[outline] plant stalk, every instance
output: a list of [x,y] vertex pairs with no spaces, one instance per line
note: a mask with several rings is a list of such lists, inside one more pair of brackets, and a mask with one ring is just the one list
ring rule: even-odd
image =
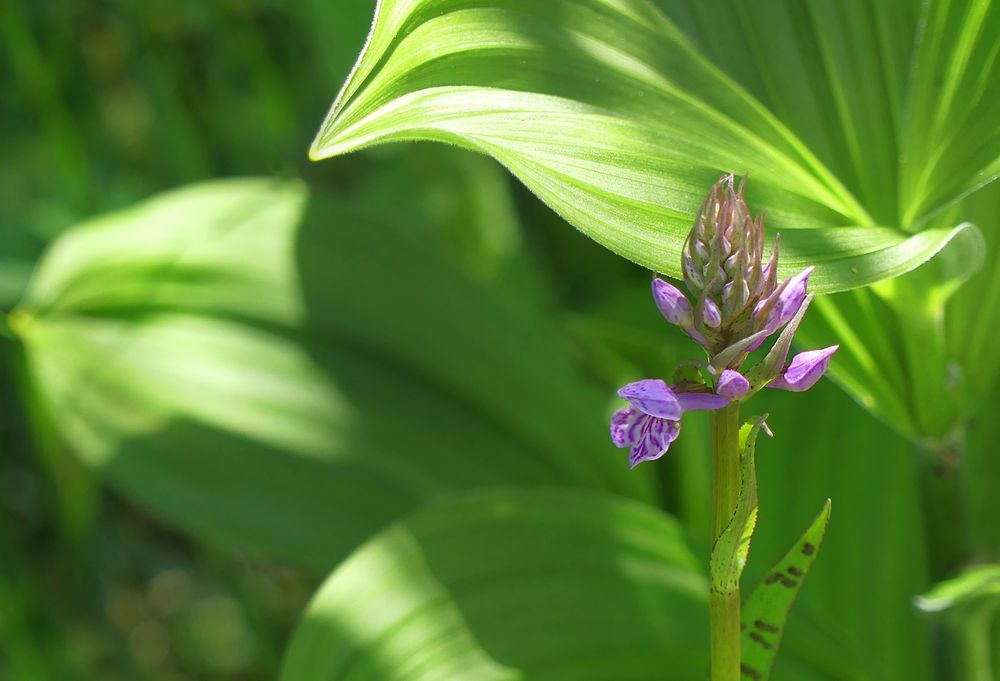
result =
[[[740,489],[739,404],[735,402],[724,408],[711,413],[713,461],[712,488],[712,543],[713,549],[719,537],[729,523],[736,509]],[[711,681],[740,681],[740,594],[738,586],[734,591],[721,592],[711,588],[710,595]],[[713,584],[717,581],[710,579]]]

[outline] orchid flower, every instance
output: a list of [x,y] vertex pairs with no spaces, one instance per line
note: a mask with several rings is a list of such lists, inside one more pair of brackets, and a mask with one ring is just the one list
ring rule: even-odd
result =
[[618,395],[629,402],[630,406],[619,410],[612,416],[610,433],[613,444],[620,448],[630,447],[629,463],[631,468],[644,461],[655,460],[667,453],[671,443],[679,436],[681,416],[687,411],[719,409],[727,405],[730,400],[718,394],[702,392],[688,392],[668,386],[665,381],[658,379],[647,379],[627,384],[618,391]]

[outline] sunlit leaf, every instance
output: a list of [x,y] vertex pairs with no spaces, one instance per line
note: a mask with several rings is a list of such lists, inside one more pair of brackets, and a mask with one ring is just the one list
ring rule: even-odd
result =
[[[900,225],[908,231],[971,222],[981,228],[990,242],[998,211],[995,188],[982,189],[967,200],[958,200],[997,177],[1000,157],[1000,74],[995,37],[1000,29],[1000,12],[994,3],[969,0],[942,2],[847,0],[835,3],[788,0],[749,3],[738,0],[659,0],[658,5],[715,62],[786,123],[859,200],[878,223]],[[969,284],[964,295],[977,310],[968,316],[949,303],[946,316],[940,287],[955,283],[932,273],[916,276],[889,291],[852,293],[818,300],[800,336],[811,345],[842,344],[831,373],[855,398],[907,436],[939,442],[952,437],[996,378],[995,352],[966,362],[967,351],[980,348],[997,323],[990,316],[995,267],[989,266]],[[972,245],[954,252],[966,278],[973,273],[984,248]]]
[[751,172],[750,202],[768,209],[772,225],[783,230],[787,272],[811,263],[820,266],[812,282],[820,292],[843,290],[901,274],[921,264],[955,238],[967,249],[969,227],[930,230],[914,235],[901,231],[897,222],[876,219],[799,138],[765,106],[704,58],[654,6],[642,0],[556,0],[540,3],[523,0],[417,0],[379,2],[372,32],[356,67],[337,98],[310,154],[318,159],[383,142],[421,139],[453,143],[493,155],[566,220],[610,249],[646,267],[678,277],[680,248],[707,187],[723,172]]
[[542,313],[472,281],[412,238],[365,220],[320,197],[313,197],[296,181],[236,180],[202,184],[170,193],[70,230],[45,258],[12,325],[23,340],[34,395],[62,440],[120,489],[170,522],[210,537],[271,550],[321,567],[402,513],[441,493],[503,482],[574,484],[650,499],[647,476],[630,474],[606,443],[605,401],[578,380]]
[[957,2],[924,2],[904,116],[900,164],[900,206],[903,224],[915,224],[1000,176],[1000,62],[996,37],[1000,32],[1000,4],[987,0],[964,0]]
[[371,540],[339,567],[317,593],[290,645],[281,677],[283,681],[331,681],[338,679],[390,681],[442,679],[582,681],[675,679],[681,681],[703,677],[707,669],[706,582],[696,560],[685,547],[681,529],[670,517],[644,505],[590,493],[502,491],[475,494],[436,503]]

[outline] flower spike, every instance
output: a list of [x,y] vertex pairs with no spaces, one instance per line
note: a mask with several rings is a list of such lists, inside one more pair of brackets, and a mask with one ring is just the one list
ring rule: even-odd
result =
[[[783,281],[778,281],[780,235],[775,236],[773,247],[765,254],[765,213],[753,218],[745,200],[746,177],[738,185],[732,173],[721,177],[710,189],[681,252],[681,270],[688,294],[654,274],[650,292],[659,311],[668,322],[677,326],[704,348],[708,359],[693,363],[703,371],[676,372],[674,386],[659,379],[649,379],[627,384],[617,393],[630,404],[614,413],[611,422],[611,439],[617,448],[630,448],[630,465],[662,457],[680,434],[680,420],[685,411],[722,409],[730,403],[747,400],[764,387],[800,392],[811,388],[826,371],[837,346],[799,353],[786,365],[789,348],[814,295],[808,293],[808,281],[815,268],[810,266]],[[749,368],[742,368],[751,355],[780,330],[780,334],[766,355]],[[715,384],[713,392],[706,383]]]

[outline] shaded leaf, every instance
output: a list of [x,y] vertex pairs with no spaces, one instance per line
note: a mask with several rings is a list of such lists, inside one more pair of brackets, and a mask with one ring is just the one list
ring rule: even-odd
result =
[[317,593],[288,649],[281,679],[289,681],[452,679],[579,681],[676,679],[685,681],[704,675],[707,664],[706,582],[696,560],[684,546],[682,531],[673,519],[645,505],[577,491],[535,492],[512,490],[475,493],[437,502],[374,538],[339,567]]
[[427,499],[449,491],[505,482],[581,485],[651,499],[648,477],[628,474],[606,443],[605,401],[576,378],[563,349],[540,312],[476,284],[414,240],[363,219],[320,197],[309,197],[303,185],[295,181],[237,180],[193,185],[70,230],[46,256],[14,321],[24,344],[33,393],[60,438],[116,486],[166,520],[208,537],[268,550],[323,567],[381,527]]

